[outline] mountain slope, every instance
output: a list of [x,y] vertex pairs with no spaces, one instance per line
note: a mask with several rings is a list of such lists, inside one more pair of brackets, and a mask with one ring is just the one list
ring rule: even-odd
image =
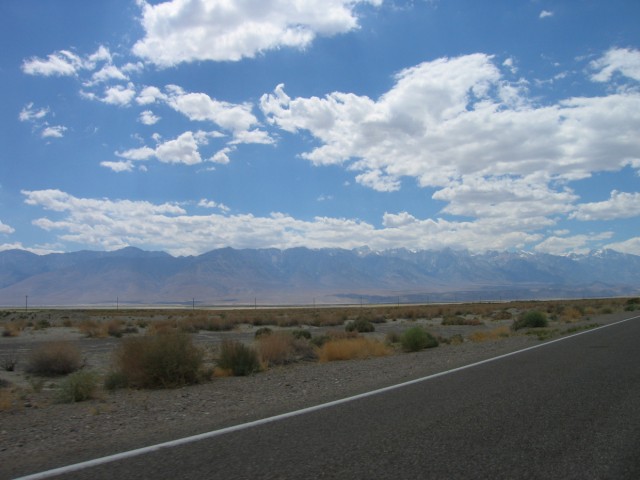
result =
[[194,299],[203,304],[298,303],[349,301],[430,301],[624,295],[636,294],[640,286],[640,257],[607,250],[593,252],[587,255],[560,256],[521,252],[489,252],[479,255],[448,249],[437,251],[412,251],[401,249],[385,251],[295,248],[286,250],[268,249],[219,249],[194,257],[173,257],[163,252],[149,252],[129,247],[113,252],[84,251],[40,256],[25,251],[11,250],[0,252],[0,305],[23,305],[27,294],[31,305],[71,305],[128,303],[152,304],[189,303]]

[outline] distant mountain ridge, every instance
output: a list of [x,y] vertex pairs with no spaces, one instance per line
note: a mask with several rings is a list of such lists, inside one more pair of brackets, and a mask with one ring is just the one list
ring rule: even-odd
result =
[[122,304],[190,304],[194,300],[199,305],[348,303],[365,302],[401,302],[526,299],[628,295],[636,295],[640,289],[640,256],[625,254],[610,250],[596,251],[583,255],[560,256],[525,252],[491,252],[477,254],[449,249],[417,251],[398,249],[378,252],[363,248],[351,250],[294,248],[285,250],[271,249],[218,249],[196,256],[174,257],[164,252],[143,251],[132,246],[112,252],[82,251],[41,256],[22,250],[0,251],[0,306],[24,306],[26,295],[31,306],[113,305],[117,301]]

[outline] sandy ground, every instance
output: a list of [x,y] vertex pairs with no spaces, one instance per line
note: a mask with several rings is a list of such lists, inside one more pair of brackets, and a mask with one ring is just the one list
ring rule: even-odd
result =
[[[79,345],[85,357],[86,367],[102,373],[108,369],[112,352],[121,340],[113,338],[86,338],[75,327],[56,327],[22,332],[18,337],[0,337],[0,359],[10,356],[18,360],[16,372],[0,371],[0,378],[12,383],[1,391],[5,397],[0,409],[0,478],[10,478],[220,428],[330,401],[454,368],[541,343],[535,335],[518,334],[505,338],[480,342],[465,341],[456,345],[442,344],[436,348],[414,353],[398,352],[390,356],[361,360],[324,363],[304,362],[275,368],[247,377],[215,378],[204,384],[171,390],[119,390],[113,393],[102,392],[97,399],[73,404],[60,404],[53,401],[58,380],[29,377],[24,371],[24,360],[32,348],[42,342],[54,339],[67,339]],[[214,349],[225,337],[251,342],[256,327],[246,325],[230,332],[201,332],[193,335],[194,341],[206,348]],[[494,329],[511,321],[491,321],[479,326],[442,326],[435,320],[421,321],[433,334],[447,338],[457,334],[466,338],[474,331]],[[382,339],[388,331],[400,331],[417,322],[400,320],[377,325],[374,335]],[[624,317],[622,313],[586,318],[569,326],[576,328],[608,323]],[[567,329],[567,325],[552,325],[559,330]]]

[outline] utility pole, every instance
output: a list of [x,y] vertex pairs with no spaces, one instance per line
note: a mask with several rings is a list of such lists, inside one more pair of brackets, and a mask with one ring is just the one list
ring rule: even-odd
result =
[[192,301],[192,310],[195,310],[195,298],[193,298]]
[[28,310],[28,295],[25,295],[25,312],[29,311]]

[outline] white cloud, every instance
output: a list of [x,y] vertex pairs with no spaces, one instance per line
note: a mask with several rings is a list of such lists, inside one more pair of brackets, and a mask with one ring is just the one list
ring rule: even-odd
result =
[[166,97],[166,102],[171,108],[184,115],[192,121],[209,121],[214,123],[226,130],[239,133],[247,131],[259,123],[252,111],[253,106],[249,103],[241,104],[236,104],[220,101],[213,99],[204,93],[188,93],[178,86],[172,85],[167,88],[169,93]]
[[23,72],[30,75],[57,76],[71,76],[76,75],[79,70],[83,68],[83,61],[79,56],[72,52],[66,50],[62,50],[48,55],[47,59],[43,59],[36,57],[24,61],[22,65]]
[[34,103],[30,101],[21,111],[19,115],[19,120],[25,122],[25,121],[32,122],[39,120],[41,120],[48,115],[50,111],[48,107],[38,109],[34,107]]
[[585,203],[577,205],[576,211],[571,214],[570,218],[584,221],[601,220],[611,220],[621,218],[630,218],[640,216],[640,193],[630,193],[620,192],[613,190],[608,201]]
[[356,29],[358,25],[354,10],[358,4],[368,3],[379,6],[383,0],[309,0],[302,2],[291,0],[263,0],[259,3],[249,2],[230,2],[219,0],[174,0],[155,5],[142,1],[142,25],[145,31],[145,37],[137,42],[132,49],[135,54],[163,67],[171,66],[184,62],[208,60],[219,61],[236,61],[246,57],[250,58],[261,52],[284,47],[303,48],[309,45],[317,35],[329,36],[347,32]]
[[129,159],[124,161],[104,161],[99,164],[106,168],[108,168],[118,173],[121,172],[127,172],[133,170],[133,164]]
[[157,123],[161,118],[153,113],[153,112],[149,110],[144,110],[146,111],[141,112],[139,117],[139,121],[145,125],[153,125]]
[[549,237],[534,247],[535,250],[542,253],[546,253],[554,255],[562,255],[570,253],[581,254],[587,253],[593,249],[594,243],[611,238],[614,234],[611,232],[602,232],[602,233],[590,235],[578,235],[562,237],[553,236]]
[[136,102],[140,105],[147,105],[152,104],[158,101],[166,100],[166,95],[161,92],[161,90],[154,86],[147,86],[143,88],[136,99]]
[[10,226],[5,224],[0,220],[0,234],[5,234],[5,235],[14,233],[15,231],[15,229]]
[[[210,136],[216,136],[217,132],[206,132],[200,131],[196,132],[186,131],[174,139],[159,143],[155,149],[147,146],[131,149],[121,152],[115,152],[117,156],[123,158],[128,161],[142,161],[147,160],[153,157],[164,163],[192,165],[201,163],[202,159],[199,150],[199,146],[206,145]],[[114,162],[103,162],[102,165],[113,169]],[[117,165],[117,161],[115,167],[122,169],[118,171],[125,171],[125,165]]]
[[189,165],[197,164],[202,162],[200,154],[198,150],[198,144],[192,132],[187,131],[173,140],[168,141],[158,146],[155,152],[156,157],[163,163],[179,163]]
[[89,84],[94,84],[107,82],[113,80],[126,81],[130,78],[126,75],[117,67],[111,64],[103,66],[100,70],[95,72],[92,76],[92,80]]
[[210,159],[211,162],[221,164],[228,164],[230,161],[229,154],[235,150],[230,147],[226,147],[214,154]]
[[604,248],[616,250],[616,251],[635,255],[640,255],[640,237],[635,237],[625,241],[613,243],[604,246]]
[[417,219],[413,216],[406,212],[401,212],[397,214],[393,214],[386,212],[383,216],[383,224],[385,227],[392,228],[403,227],[417,222]]
[[142,160],[147,160],[155,155],[155,149],[145,146],[138,148],[132,149],[122,152],[116,152],[116,155],[122,158],[129,160],[139,161]]
[[443,213],[475,219],[473,229],[483,222],[501,236],[511,228],[523,238],[542,228],[548,228],[571,213],[578,198],[566,185],[571,181],[587,178],[597,171],[618,171],[627,165],[640,166],[640,94],[631,90],[600,97],[569,98],[552,105],[538,106],[529,101],[520,79],[516,84],[508,83],[490,56],[477,54],[423,63],[400,72],[393,87],[377,99],[334,91],[324,97],[290,98],[281,84],[261,99],[261,108],[270,123],[288,132],[307,131],[314,137],[318,146],[300,156],[316,165],[339,165],[355,174],[356,181],[381,192],[401,189],[401,178],[414,178],[419,186],[435,188],[433,199],[445,202]]
[[113,58],[108,48],[102,45],[100,45],[96,51],[88,57],[85,63],[89,69],[93,69],[97,66],[95,65],[100,62],[111,63]]
[[542,10],[539,15],[539,18],[542,19],[550,17],[551,17],[555,14],[551,11],[545,10]]
[[198,207],[221,209],[225,214],[191,215],[180,205],[174,203],[154,204],[142,201],[79,198],[58,190],[23,191],[27,204],[56,212],[57,219],[43,217],[32,222],[37,226],[48,231],[57,232],[58,240],[107,249],[112,249],[131,244],[151,249],[159,248],[174,254],[199,254],[218,247],[231,246],[238,248],[289,248],[299,246],[314,248],[353,248],[368,244],[372,249],[385,249],[403,246],[414,249],[465,248],[474,251],[493,249],[521,248],[526,244],[541,240],[541,236],[506,228],[498,222],[486,219],[475,222],[450,222],[440,219],[420,220],[405,212],[396,215],[385,214],[383,228],[377,228],[366,222],[341,218],[317,217],[310,220],[299,220],[283,213],[274,213],[265,217],[258,217],[248,214],[228,215],[228,207],[202,198]]
[[136,92],[134,85],[129,82],[126,86],[118,85],[106,88],[104,96],[99,100],[105,103],[114,105],[123,106],[129,105],[135,96]]
[[64,132],[68,129],[64,126],[57,125],[55,126],[48,126],[43,129],[41,133],[41,138],[61,138],[64,136]]
[[218,209],[224,212],[229,212],[230,208],[223,204],[210,200],[203,198],[197,204],[199,207],[211,209]]
[[607,82],[611,79],[615,72],[617,72],[633,80],[640,81],[640,50],[628,48],[613,48],[608,51],[600,58],[591,62],[591,68],[598,71],[591,76],[591,80],[599,82]]

